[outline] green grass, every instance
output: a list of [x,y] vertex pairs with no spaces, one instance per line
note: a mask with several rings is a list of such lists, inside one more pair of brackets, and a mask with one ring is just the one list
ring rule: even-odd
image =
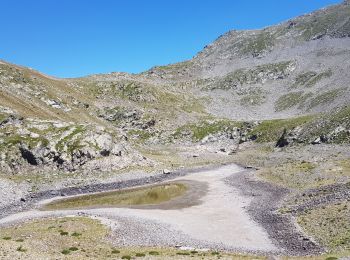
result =
[[29,149],[34,148],[38,146],[47,146],[49,142],[46,138],[42,137],[35,138],[28,136],[24,136],[16,134],[13,134],[9,136],[3,138],[4,142],[0,144],[0,150],[6,149],[17,145],[22,143],[27,145]]
[[236,88],[237,86],[241,86],[245,84],[251,84],[262,83],[263,77],[259,74],[263,73],[266,78],[273,79],[269,75],[272,73],[276,74],[277,73],[287,76],[288,74],[288,69],[291,64],[293,64],[293,61],[285,61],[283,62],[266,64],[257,66],[252,68],[245,68],[239,69],[233,72],[228,74],[222,78],[218,79],[214,84],[209,85],[206,89],[212,90],[217,89],[221,89],[225,90],[232,89]]
[[159,252],[157,251],[149,251],[149,255],[156,256],[154,255],[159,255]]
[[64,231],[60,231],[60,235],[63,236],[67,236],[70,234],[68,232]]
[[[329,134],[333,132],[337,127],[342,126],[346,129],[349,129],[350,125],[350,107],[345,107],[343,108],[324,115],[318,120],[308,126],[307,131],[310,136],[324,136]],[[333,143],[350,143],[350,134],[346,131],[341,132],[336,135],[332,136],[328,142]]]
[[252,93],[246,94],[240,99],[240,104],[243,106],[247,105],[248,106],[256,106],[260,105],[264,103],[266,99],[266,97],[261,90],[257,90]]
[[310,88],[320,81],[325,78],[328,78],[332,76],[332,72],[329,68],[329,70],[319,73],[319,74],[313,71],[309,71],[298,75],[295,80],[294,84],[292,86],[293,88],[304,87]]
[[154,133],[150,132],[151,131],[136,129],[132,129],[127,132],[127,135],[132,138],[137,140],[137,142],[142,143],[143,143],[149,139],[154,136]]
[[337,7],[330,8],[327,12],[318,12],[307,19],[302,20],[296,24],[295,28],[301,32],[301,38],[308,41],[320,35],[326,35],[333,31],[339,23],[342,23],[348,19],[349,13],[349,7],[342,6],[341,8]]
[[239,126],[240,124],[236,122],[227,120],[220,120],[218,121],[213,121],[211,122],[207,121],[203,121],[196,124],[189,124],[182,126],[177,129],[173,135],[174,139],[179,139],[181,138],[189,132],[191,135],[192,140],[196,142],[202,140],[202,139],[210,134],[215,134],[221,132],[227,132],[234,128],[235,127]]
[[122,91],[122,96],[123,96],[134,101],[138,101],[138,96],[143,94],[143,92],[141,86],[132,82],[126,85],[121,89]]
[[310,93],[304,94],[303,90],[298,92],[291,92],[287,94],[283,95],[276,101],[275,105],[275,109],[277,112],[286,110],[287,109],[297,106],[299,107],[299,108],[303,106],[305,102],[312,94]]
[[274,46],[275,39],[273,35],[269,32],[262,31],[258,34],[245,39],[240,49],[240,53],[245,55],[250,54],[254,56],[256,56],[263,53],[267,51]]
[[0,112],[0,123],[9,117],[8,116],[7,114],[4,114]]
[[63,249],[61,252],[62,254],[67,255],[71,253],[72,252],[68,249]]
[[178,183],[172,183],[168,184],[152,186],[147,188],[140,188],[117,191],[97,193],[98,194],[85,195],[54,201],[44,206],[43,209],[48,210],[70,209],[75,208],[82,208],[100,206],[110,207],[117,206],[139,205],[158,204],[167,201],[171,199],[182,195],[186,192],[187,188],[184,184]]
[[79,143],[80,141],[78,138],[74,140],[72,139],[74,138],[79,135],[80,135],[86,131],[85,127],[81,125],[78,125],[71,133],[63,138],[57,143],[55,149],[56,147],[57,151],[63,151],[63,149],[65,145],[67,146],[67,150],[70,154],[75,150],[80,148],[81,147]]
[[16,251],[21,252],[25,252],[28,250],[26,249],[22,246],[18,246],[20,247],[17,247]]
[[329,70],[325,72],[323,72],[310,79],[305,85],[307,87],[311,87],[313,86],[320,81],[325,78],[327,78],[331,77],[333,73],[332,72],[329,68]]
[[350,250],[350,231],[349,226],[350,206],[350,202],[343,202],[338,204],[328,205],[322,207],[309,210],[307,213],[303,214],[298,217],[298,224],[302,226],[306,230],[308,234],[312,235],[318,241],[323,245],[329,248],[333,252],[339,252],[345,250]]
[[307,82],[316,76],[317,76],[317,73],[313,71],[309,71],[298,75],[296,78],[294,83],[293,86],[294,87],[304,86]]
[[268,181],[288,188],[302,190],[302,189],[318,187],[319,184],[322,183],[323,179],[317,178],[317,173],[314,171],[316,167],[314,163],[303,161],[294,161],[292,162],[285,162],[281,164],[277,164],[270,167],[266,167],[258,172],[258,176],[259,176]]
[[283,119],[269,120],[264,121],[253,129],[250,133],[250,135],[254,135],[257,137],[256,141],[259,142],[273,142],[277,141],[284,131],[284,129],[289,130],[290,130],[298,126],[303,125],[312,121],[315,118],[312,116],[305,116],[301,117],[287,119]]
[[177,255],[187,256],[192,254],[189,252],[183,251],[185,252],[177,252]]
[[157,66],[152,68],[152,70],[160,70],[166,72],[176,72],[189,68],[193,65],[193,62],[189,60],[190,61],[185,61],[172,64],[163,66]]
[[342,88],[337,88],[339,89],[335,89],[324,92],[318,95],[310,100],[309,109],[325,104],[327,104],[332,102],[346,89]]

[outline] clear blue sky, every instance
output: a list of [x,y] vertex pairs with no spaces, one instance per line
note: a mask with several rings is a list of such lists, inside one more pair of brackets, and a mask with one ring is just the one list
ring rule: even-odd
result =
[[51,75],[61,77],[75,77],[90,74],[116,71],[135,72],[143,71],[155,65],[163,65],[191,58],[207,44],[213,41],[220,35],[231,29],[249,29],[265,27],[331,4],[342,2],[338,0],[156,0],[8,0],[0,0],[0,58],[13,63],[30,67]]

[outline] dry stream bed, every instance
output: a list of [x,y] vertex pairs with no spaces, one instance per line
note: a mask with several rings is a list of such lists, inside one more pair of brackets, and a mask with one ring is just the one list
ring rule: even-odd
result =
[[[81,195],[76,193],[69,196],[52,196],[39,198],[26,208],[17,212],[9,210],[7,215],[0,219],[0,223],[5,234],[4,238],[13,241],[11,235],[27,225],[38,225],[52,221],[59,224],[46,227],[53,230],[60,236],[79,236],[91,228],[86,228],[84,232],[74,231],[68,232],[61,228],[60,221],[64,221],[68,217],[73,221],[95,221],[110,231],[105,233],[104,239],[108,240],[108,249],[105,253],[113,256],[111,246],[123,248],[178,248],[187,249],[185,256],[189,251],[198,252],[213,252],[217,251],[266,255],[297,255],[318,254],[324,250],[303,233],[291,217],[279,214],[277,210],[281,201],[289,191],[257,180],[254,175],[254,170],[247,170],[234,164],[214,168],[210,168],[184,173],[177,173],[163,176],[152,181],[138,182],[128,185],[123,189]],[[52,253],[72,255],[87,249],[82,249],[78,241],[79,246],[70,246],[64,243]],[[15,236],[26,237],[24,233]],[[207,257],[216,255],[208,253]],[[17,253],[23,249],[18,247]],[[196,252],[190,256],[198,256]]]

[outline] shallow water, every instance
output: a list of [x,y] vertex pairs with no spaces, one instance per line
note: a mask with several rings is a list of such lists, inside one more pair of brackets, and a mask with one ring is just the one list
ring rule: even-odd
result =
[[56,200],[44,205],[43,210],[77,209],[84,208],[109,207],[140,205],[153,205],[168,201],[174,198],[184,195],[187,189],[186,185],[182,183],[169,183],[167,184],[159,185],[143,188],[138,188],[99,193],[77,196],[70,198]]

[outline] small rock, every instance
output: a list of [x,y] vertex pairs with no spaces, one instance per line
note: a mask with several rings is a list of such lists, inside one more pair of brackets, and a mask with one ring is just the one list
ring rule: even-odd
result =
[[321,144],[321,138],[320,137],[316,138],[313,142],[310,143],[314,145],[317,144]]
[[163,174],[170,174],[171,172],[171,171],[167,169],[163,169]]

